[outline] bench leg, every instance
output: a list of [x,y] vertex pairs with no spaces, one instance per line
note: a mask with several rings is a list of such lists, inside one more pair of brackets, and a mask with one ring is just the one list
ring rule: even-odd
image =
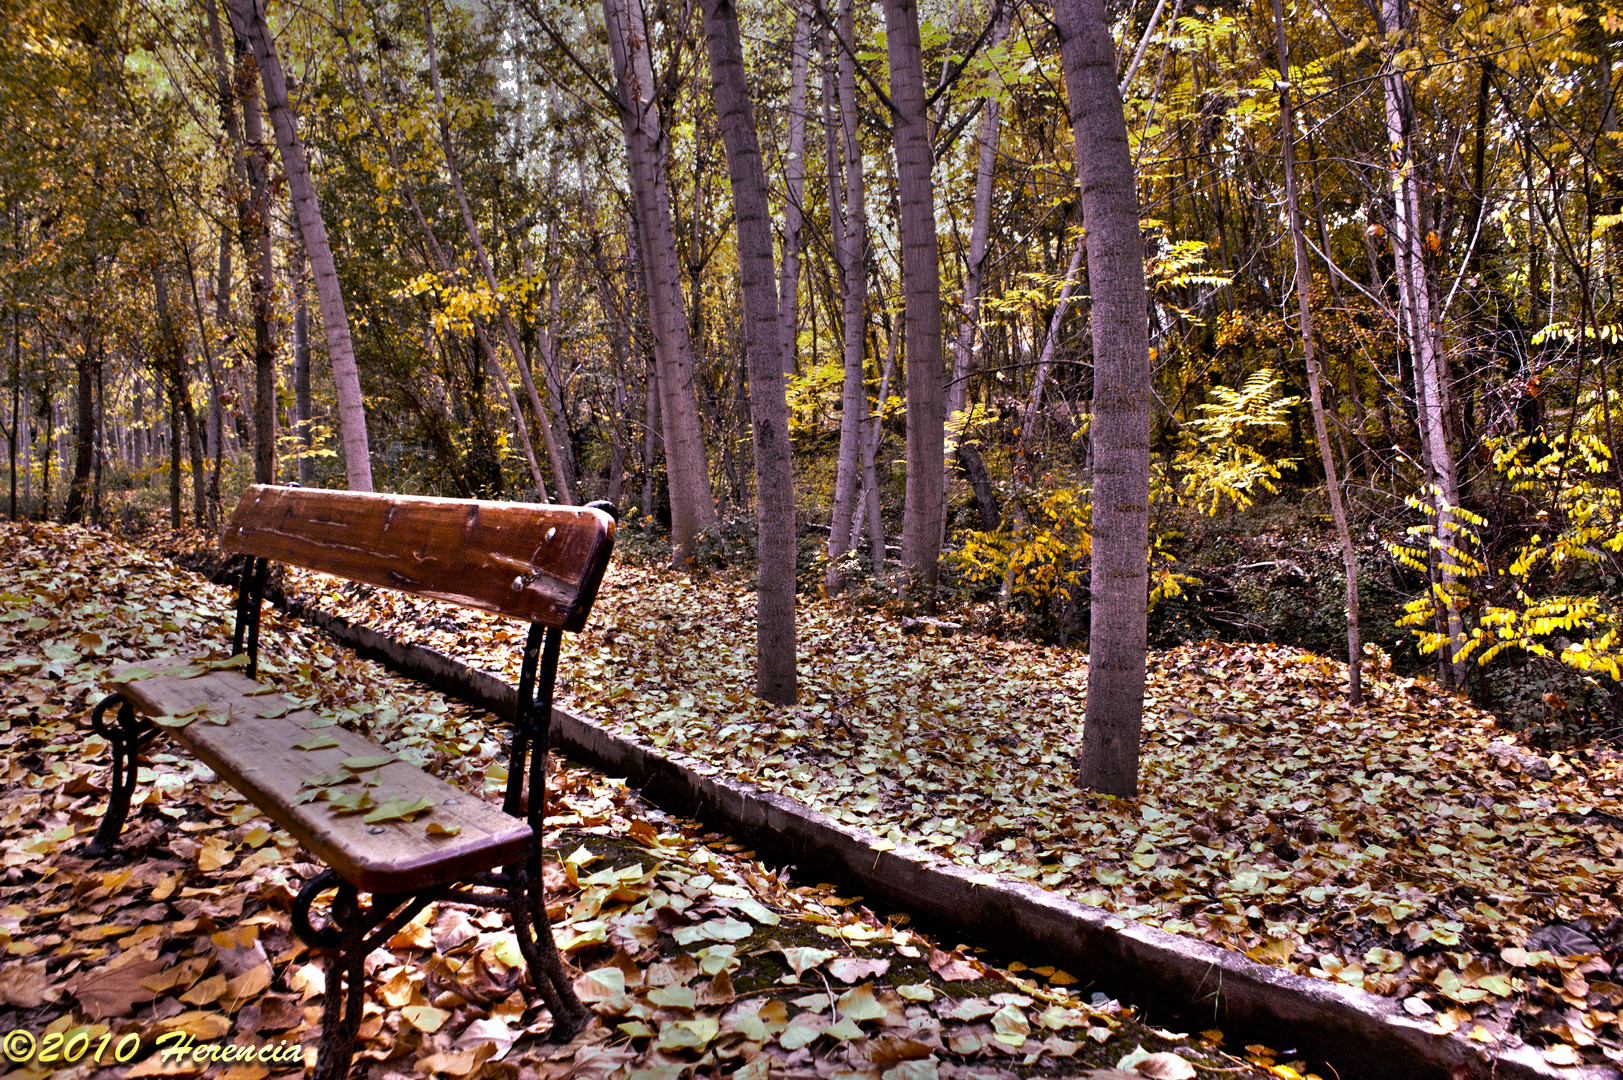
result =
[[555,943],[546,909],[542,875],[542,861],[538,849],[527,860],[523,885],[513,889],[511,912],[516,936],[533,984],[553,1015],[552,1042],[566,1042],[587,1025],[591,1015],[576,996]]
[[363,964],[366,953],[366,926],[361,917],[356,890],[346,882],[339,882],[332,906],[332,926],[340,941],[326,963],[321,1037],[314,1080],[345,1080],[349,1073],[363,1006],[364,972]]
[[[108,807],[85,854],[94,858],[103,858],[116,853],[119,837],[128,814],[138,772],[137,757],[140,747],[152,733],[151,725],[136,717],[132,706],[118,695],[114,694],[106,697],[95,706],[90,716],[90,727],[111,744],[113,757]],[[105,712],[115,704],[119,706],[115,725],[109,726],[104,720]]]

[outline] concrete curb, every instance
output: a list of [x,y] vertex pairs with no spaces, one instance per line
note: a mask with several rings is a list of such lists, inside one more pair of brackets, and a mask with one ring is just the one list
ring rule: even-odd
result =
[[[844,825],[786,797],[724,775],[714,766],[688,756],[660,751],[555,708],[552,744],[576,759],[627,781],[652,801],[674,813],[704,820],[754,848],[771,863],[798,866],[855,883],[866,893],[1001,950],[1044,957],[1128,1001],[1173,1009],[1186,1016],[1211,1016],[1213,1024],[1296,1048],[1297,1053],[1333,1063],[1341,1077],[1501,1080],[1619,1080],[1620,1071],[1606,1066],[1557,1068],[1530,1046],[1494,1049],[1456,1035],[1437,1035],[1430,1023],[1411,1017],[1392,999],[1256,963],[1247,957],[1071,901],[1040,888],[951,863],[909,845],[876,852],[876,835]],[[427,648],[404,643],[294,600],[287,609],[365,656],[500,715],[513,709],[516,690],[503,680]]]

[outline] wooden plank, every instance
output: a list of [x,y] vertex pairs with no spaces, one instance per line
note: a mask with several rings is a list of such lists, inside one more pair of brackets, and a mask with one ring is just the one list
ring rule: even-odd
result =
[[448,499],[255,485],[246,490],[220,540],[225,550],[290,563],[380,587],[409,592],[571,631],[584,627],[612,549],[616,524],[608,514],[592,508]]
[[[314,712],[296,709],[283,716],[262,717],[296,704],[280,694],[247,695],[259,686],[237,671],[215,671],[190,679],[170,674],[190,662],[178,659],[147,666],[158,674],[132,681],[115,674],[110,684],[145,715],[175,715],[203,703],[210,711],[183,728],[166,730],[335,871],[364,891],[385,894],[405,893],[455,881],[500,865],[522,863],[532,834],[528,823],[399,759],[379,768],[352,774],[360,778],[340,785],[344,792],[360,790],[367,781],[374,804],[396,797],[431,799],[434,807],[411,821],[364,823],[364,814],[336,815],[324,800],[293,805],[308,778],[327,773],[352,773],[340,764],[346,758],[390,754],[370,740],[336,726],[306,727],[321,720]],[[293,747],[321,735],[330,735],[338,746],[306,751]],[[431,821],[456,831],[456,835],[429,835],[425,828]]]

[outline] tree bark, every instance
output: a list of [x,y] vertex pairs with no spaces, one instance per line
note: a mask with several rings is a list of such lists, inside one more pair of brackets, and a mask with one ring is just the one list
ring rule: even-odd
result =
[[899,208],[898,223],[905,294],[907,471],[901,558],[911,578],[905,591],[918,590],[917,602],[926,609],[933,608],[944,511],[944,463],[943,360],[938,252],[932,173],[931,122],[926,110],[917,0],[884,0]]
[[[1434,513],[1436,552],[1443,587],[1450,599],[1443,617],[1450,643],[1449,654],[1441,658],[1441,673],[1445,682],[1462,685],[1466,665],[1460,655],[1465,643],[1463,619],[1455,599],[1461,592],[1455,550],[1458,540],[1454,511],[1459,505],[1456,465],[1447,435],[1439,346],[1425,264],[1425,244],[1417,170],[1419,164],[1409,132],[1411,109],[1407,82],[1388,56],[1382,81],[1394,206],[1392,242],[1398,272],[1396,276],[1414,374],[1418,429]],[[1381,8],[1381,37],[1388,52],[1398,47],[1393,39],[1407,27],[1406,0],[1383,0]]]
[[783,248],[778,307],[779,325],[784,346],[782,355],[789,360],[791,371],[797,349],[798,303],[802,227],[804,222],[803,203],[807,84],[810,36],[810,6],[803,1],[797,9],[791,45],[791,84],[787,122],[787,151],[785,159],[785,188]]
[[731,0],[703,0],[712,95],[727,160],[735,211],[756,480],[758,534],[757,625],[757,693],[776,704],[792,704],[796,698],[795,585],[796,550],[793,473],[784,380],[786,354],[778,320],[773,245],[765,176],[748,89],[736,12]]
[[1086,250],[1085,237],[1079,237],[1066,271],[1066,275],[1050,321],[1048,333],[1036,367],[1030,397],[1022,418],[1018,449],[1022,466],[1029,469],[1027,459],[1034,432],[1039,422],[1044,394],[1063,320]]
[[1126,798],[1136,795],[1146,657],[1148,492],[1151,394],[1144,256],[1135,188],[1135,176],[1116,73],[1116,60],[1103,0],[1056,0],[1055,10],[1081,186],[1094,350],[1092,550],[1089,672],[1080,784]]
[[[995,163],[1000,131],[1000,106],[998,97],[990,96],[983,100],[977,140],[977,166],[970,241],[966,259],[960,324],[953,360],[952,379],[947,388],[945,411],[949,418],[965,409],[969,377],[972,370],[974,342],[979,323],[979,313],[984,270],[989,244],[991,209]],[[1014,7],[1007,3],[992,32],[991,47],[996,48],[1007,35]]]
[[92,331],[87,327],[83,332],[80,352],[75,362],[76,388],[75,462],[61,521],[65,523],[76,523],[83,519],[93,464],[95,415],[94,402],[95,366],[100,362],[93,340]]
[[315,485],[315,464],[312,456],[313,444],[309,336],[309,313],[305,275],[305,259],[302,246],[297,246],[293,277],[294,318],[293,325],[293,384],[295,403],[296,435],[299,449],[298,464],[299,483],[307,488]]
[[[830,230],[834,237],[842,287],[843,361],[842,409],[834,501],[827,550],[829,560],[825,584],[830,596],[839,593],[844,586],[839,564],[851,546],[852,527],[857,508],[858,482],[862,467],[866,400],[864,345],[866,340],[867,258],[867,220],[862,150],[858,137],[855,60],[846,50],[838,51],[839,157],[844,169],[844,221],[831,211]],[[854,40],[854,0],[842,0],[839,10],[839,36],[847,42]],[[839,182],[829,155],[831,204]],[[874,565],[875,573],[883,563],[881,537],[879,559]]]
[[1331,507],[1342,552],[1346,581],[1346,613],[1350,705],[1356,708],[1362,704],[1357,562],[1327,429],[1314,337],[1311,288],[1312,276],[1300,215],[1295,159],[1289,51],[1280,0],[1272,0],[1281,79],[1281,133],[1288,222],[1294,254],[1300,329],[1315,428]]
[[286,80],[259,0],[227,0],[234,30],[251,45],[258,63],[263,89],[307,254],[310,260],[339,404],[339,419],[349,489],[361,491],[373,490],[365,410],[345,305],[321,211],[288,95]]
[[698,535],[717,521],[693,381],[692,348],[677,262],[667,178],[667,134],[658,108],[642,0],[602,0],[616,80],[619,111],[626,146],[653,337],[672,521],[673,563],[681,567],[694,557]]

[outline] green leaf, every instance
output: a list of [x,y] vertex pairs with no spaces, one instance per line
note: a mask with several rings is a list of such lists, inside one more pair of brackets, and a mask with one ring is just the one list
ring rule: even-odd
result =
[[[351,814],[370,809],[374,806],[370,791],[363,788],[337,794],[333,794],[331,789],[326,789],[324,793],[334,814]],[[373,820],[368,816],[367,821]]]
[[293,748],[307,752],[339,746],[338,740],[329,734],[321,734],[295,744]]
[[340,763],[344,768],[354,771],[365,771],[381,767],[397,760],[391,755],[364,755],[348,757]]
[[461,830],[461,825],[446,825],[436,821],[430,821],[425,828],[426,834],[432,836],[445,836],[449,837],[458,835]]
[[348,773],[334,770],[307,778],[302,783],[302,787],[325,788],[356,780],[354,776]]
[[397,797],[385,801],[362,820],[367,823],[374,823],[399,820],[409,820],[417,815],[432,808],[435,804],[432,800],[422,797],[411,799],[404,797]]

